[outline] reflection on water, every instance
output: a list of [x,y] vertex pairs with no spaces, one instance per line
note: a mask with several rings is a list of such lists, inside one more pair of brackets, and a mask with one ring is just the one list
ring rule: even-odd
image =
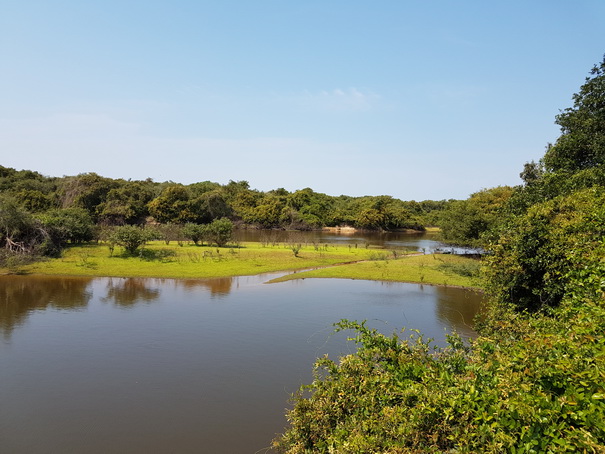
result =
[[215,297],[225,296],[229,294],[231,291],[234,279],[238,278],[226,277],[224,278],[205,279],[195,280],[191,280],[191,279],[179,281],[179,284],[186,289],[192,290],[198,288],[204,288],[210,290],[211,295]]
[[105,301],[111,301],[116,304],[124,307],[131,306],[139,302],[150,302],[156,300],[160,294],[159,288],[150,288],[149,283],[153,281],[152,279],[134,278],[109,278],[107,284],[107,295],[102,299]]
[[482,302],[484,298],[481,292],[451,287],[434,286],[434,290],[438,296],[436,299],[436,317],[445,325],[450,325],[459,333],[470,336],[474,336],[474,331],[473,329],[475,316],[480,312]]
[[77,310],[86,307],[92,295],[88,290],[92,278],[75,278],[67,279],[60,277],[14,276],[1,276],[0,281],[0,327],[5,337],[9,336],[15,326],[22,324],[31,312],[48,308]]
[[[64,310],[80,310],[85,309],[92,296],[91,278],[76,278],[29,276],[1,276],[0,281],[0,328],[7,339],[16,325],[22,324],[33,311],[49,309]],[[272,278],[263,275],[208,279],[190,279],[184,280],[133,278],[105,278],[104,295],[99,295],[100,301],[113,303],[118,306],[125,308],[141,303],[150,303],[159,299],[163,287],[181,288],[189,292],[208,291],[210,298],[226,298],[234,289],[234,285],[239,288],[241,279],[246,285],[257,284]],[[473,319],[478,312],[482,299],[482,293],[452,287],[428,286],[419,285],[417,292],[420,294],[428,292],[435,301],[435,317],[443,324],[467,336],[473,336]],[[395,290],[394,293],[381,295],[383,305],[391,299],[400,297]],[[381,282],[379,286],[395,288],[402,284],[391,282]],[[293,281],[292,285],[303,284],[303,281]]]
[[95,453],[126,452],[130,454],[222,452],[231,453],[260,452],[285,425],[284,412],[290,393],[311,380],[312,362],[326,353],[332,357],[354,351],[355,347],[345,340],[350,333],[333,334],[333,324],[341,319],[368,320],[368,326],[389,334],[402,328],[417,329],[442,345],[446,331],[457,330],[465,337],[473,335],[471,321],[479,305],[479,295],[460,289],[392,283],[335,279],[310,279],[263,285],[275,275],[213,280],[129,279],[104,278],[84,279],[25,276],[0,277],[0,328],[6,337],[0,344],[0,432],[2,452],[35,454],[53,452]]

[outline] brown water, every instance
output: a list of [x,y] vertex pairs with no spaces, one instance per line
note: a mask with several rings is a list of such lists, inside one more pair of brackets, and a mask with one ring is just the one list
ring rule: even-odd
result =
[[354,351],[354,346],[346,342],[347,333],[331,335],[333,323],[343,318],[362,320],[388,334],[403,327],[419,329],[426,335],[442,342],[446,331],[456,330],[465,336],[472,336],[471,320],[478,309],[481,296],[466,290],[406,284],[343,280],[304,280],[265,285],[274,275],[208,280],[187,280],[33,277],[0,277],[0,453],[249,453],[262,452],[285,426],[284,412],[289,395],[302,383],[310,382],[313,359],[328,352],[331,356]]

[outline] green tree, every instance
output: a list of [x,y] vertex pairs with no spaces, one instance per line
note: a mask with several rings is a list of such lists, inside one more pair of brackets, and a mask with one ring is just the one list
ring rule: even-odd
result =
[[223,190],[225,194],[225,198],[230,204],[237,198],[238,194],[243,193],[250,191],[250,187],[249,182],[244,180],[235,182],[237,181],[230,180],[227,185],[223,186]]
[[551,172],[564,171],[569,171],[573,172],[597,166],[605,163],[605,56],[603,61],[592,69],[591,76],[587,77],[579,92],[573,95],[574,106],[561,112],[556,118],[556,122],[561,128],[561,134],[554,145],[549,145],[543,160],[546,169]]
[[501,222],[506,215],[505,211],[508,201],[513,193],[513,188],[506,186],[479,191],[473,194],[466,200],[452,201],[441,214],[439,222],[443,237],[446,241],[458,244],[476,246],[484,246],[492,236],[488,236]]
[[489,279],[491,291],[501,302],[512,302],[517,308],[535,310],[548,306],[557,306],[572,284],[576,283],[576,270],[590,267],[589,260],[602,260],[591,252],[602,246],[605,235],[605,189],[600,186],[577,191],[569,195],[560,196],[532,206],[524,216],[512,218],[507,227],[503,229],[499,241],[491,249],[492,255],[488,257],[487,275]]
[[38,190],[26,189],[22,189],[14,194],[16,200],[28,211],[32,213],[43,212],[49,209],[53,206],[53,201],[50,195],[45,194]]
[[187,224],[183,226],[182,233],[184,237],[193,241],[196,246],[205,240],[204,239],[208,237],[209,233],[209,228],[205,225],[191,223],[187,223]]
[[284,201],[274,195],[266,194],[255,207],[247,208],[242,214],[242,219],[249,224],[257,224],[264,228],[269,228],[279,226],[284,216],[287,212]]
[[9,196],[3,195],[0,198],[0,246],[10,253],[21,254],[33,254],[37,252],[37,248],[43,240],[44,236],[43,231],[39,229],[39,224],[33,216],[26,210],[13,198]]
[[111,233],[109,239],[110,244],[116,244],[122,246],[125,250],[127,254],[135,255],[138,249],[149,241],[153,239],[153,233],[141,227],[131,225],[117,226]]
[[356,210],[354,206],[355,198],[345,195],[341,195],[334,198],[333,201],[334,205],[333,210],[329,214],[326,224],[329,226],[352,226],[355,224]]
[[385,223],[385,218],[384,213],[377,209],[373,208],[367,208],[360,211],[357,216],[355,220],[356,226],[360,228],[373,230],[381,228]]
[[223,191],[220,184],[208,181],[202,181],[204,182],[199,182],[191,184],[187,186],[192,196],[193,197],[197,197],[205,193],[213,191]]
[[424,228],[419,221],[418,217],[410,213],[405,203],[390,196],[364,197],[356,200],[352,203],[354,215],[354,222],[357,227],[375,230],[391,230],[408,228],[421,230]]
[[190,219],[195,216],[190,212],[190,194],[186,187],[174,184],[166,187],[159,196],[152,200],[148,205],[149,212],[159,223],[174,223],[179,224],[193,221]]
[[52,198],[57,188],[57,179],[46,177],[36,172],[29,170],[24,170],[18,171],[12,168],[0,166],[0,191],[13,194],[14,195],[21,191],[38,191]]
[[154,196],[154,184],[150,181],[130,181],[122,182],[120,186],[109,191],[105,200],[97,208],[99,219],[102,223],[110,225],[137,224],[141,224],[149,214],[148,205]]
[[94,225],[92,220],[87,211],[81,208],[68,208],[66,209],[57,209],[51,210],[39,216],[41,222],[53,244],[58,248],[64,247],[68,242],[75,243],[80,243],[92,240],[94,235]]
[[252,210],[259,204],[263,196],[259,191],[255,191],[247,189],[239,192],[229,199],[230,201],[230,206],[232,207],[235,217],[242,219]]
[[82,208],[86,210],[92,218],[96,221],[99,207],[106,199],[109,192],[120,185],[114,180],[100,176],[95,173],[86,173],[71,177],[65,177],[61,182],[59,190],[60,204],[61,208]]
[[189,210],[192,214],[192,219],[199,223],[208,223],[217,218],[228,217],[232,215],[232,210],[224,198],[221,190],[210,190],[189,201]]
[[220,247],[224,246],[226,244],[232,239],[233,229],[233,223],[229,219],[225,218],[216,219],[206,226],[206,231],[207,239],[209,243],[213,243]]
[[153,229],[156,233],[157,239],[160,239],[164,241],[166,245],[169,245],[171,241],[179,241],[183,240],[185,235],[182,226],[177,224],[167,223],[169,224],[160,224],[153,226]]
[[305,188],[286,195],[286,205],[291,208],[290,214],[288,215],[291,226],[296,228],[315,227],[320,227],[328,224],[330,218],[330,214],[334,206],[333,199],[325,194],[315,192],[309,188]]

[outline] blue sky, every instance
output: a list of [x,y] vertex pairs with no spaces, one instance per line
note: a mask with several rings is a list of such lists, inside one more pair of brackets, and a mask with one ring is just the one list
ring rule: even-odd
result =
[[247,180],[252,188],[267,190],[283,187],[291,191],[307,187],[332,195],[389,195],[406,200],[464,198],[482,188],[518,184],[523,163],[541,158],[547,143],[557,139],[556,113],[572,104],[571,98],[605,52],[605,2],[601,0],[467,1],[360,1],[352,0],[294,1],[108,0],[92,2],[69,0],[1,0],[0,5],[0,165],[58,176],[95,172],[109,177],[181,182]]

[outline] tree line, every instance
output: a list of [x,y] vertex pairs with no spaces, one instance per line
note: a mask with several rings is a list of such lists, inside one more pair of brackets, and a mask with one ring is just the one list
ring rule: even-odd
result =
[[[226,243],[234,227],[249,228],[309,230],[329,226],[347,226],[370,230],[424,229],[426,225],[437,225],[440,212],[452,201],[403,201],[386,195],[378,196],[352,197],[344,195],[334,197],[305,188],[291,192],[281,188],[265,192],[252,189],[247,181],[231,181],[224,185],[208,181],[199,182],[187,185],[173,182],[155,182],[151,179],[135,181],[109,178],[93,173],[86,173],[74,176],[48,177],[31,170],[21,170],[0,166],[0,245],[2,258],[22,259],[39,255],[56,256],[68,244],[101,239],[117,244],[125,243],[125,237],[134,238],[136,232],[140,243],[151,238],[167,241],[185,240],[221,245]],[[130,228],[147,226],[146,232]]]
[[30,170],[18,170],[0,166],[0,194],[11,197],[18,204],[31,213],[41,213],[53,209],[79,208],[85,210],[94,222],[103,225],[142,225],[151,220],[158,223],[184,224],[188,223],[205,224],[224,217],[245,225],[268,228],[310,229],[327,226],[347,225],[363,229],[422,229],[424,225],[434,223],[431,213],[442,209],[448,201],[403,201],[386,195],[380,196],[352,197],[343,195],[336,197],[316,192],[309,188],[290,192],[282,188],[265,192],[252,189],[247,181],[232,181],[224,185],[207,181],[187,185],[171,182],[158,183],[150,179],[138,181],[108,178],[92,173],[61,177],[47,177]]

